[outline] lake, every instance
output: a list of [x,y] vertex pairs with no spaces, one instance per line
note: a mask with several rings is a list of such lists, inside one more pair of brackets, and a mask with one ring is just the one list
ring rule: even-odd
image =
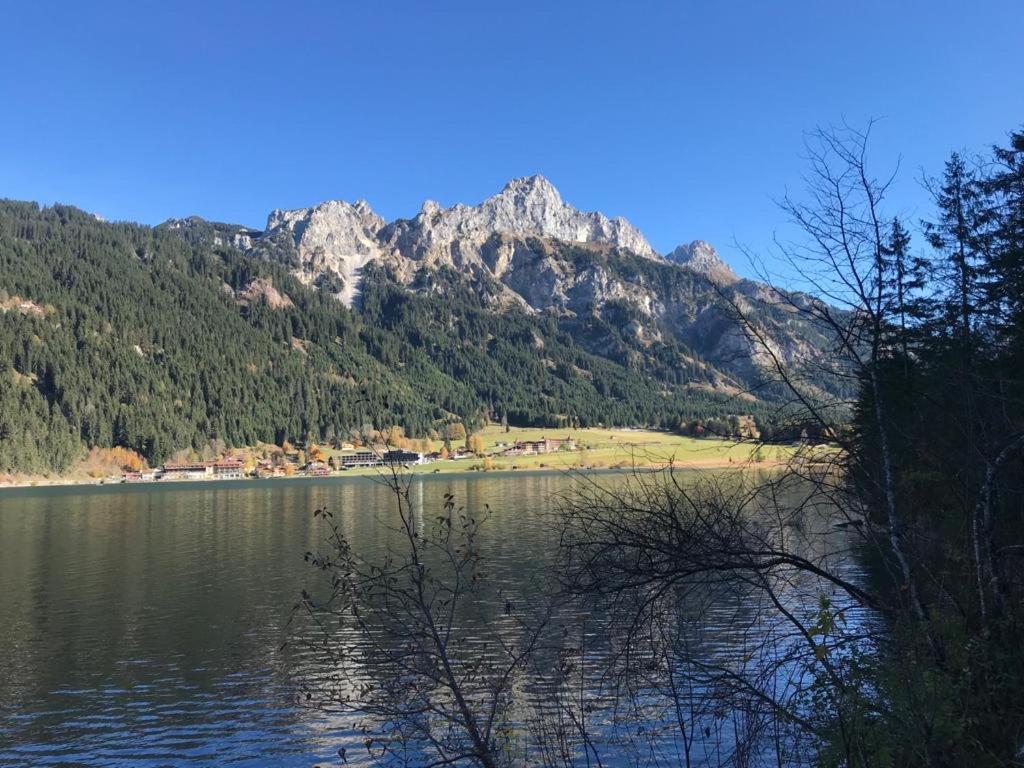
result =
[[[338,763],[337,748],[356,739],[350,721],[297,706],[295,680],[317,676],[318,659],[301,643],[289,642],[288,616],[301,591],[318,580],[302,557],[322,541],[324,528],[311,514],[319,506],[331,509],[361,552],[373,557],[395,536],[381,521],[393,510],[389,490],[369,478],[9,490],[0,493],[0,766],[76,765],[99,766],[306,766]],[[541,577],[555,552],[555,541],[544,523],[558,496],[571,490],[574,479],[554,473],[430,478],[415,481],[412,496],[425,508],[438,507],[448,490],[470,509],[492,508],[480,542],[495,575],[510,586],[524,588]],[[605,475],[601,482],[624,482],[624,476]]]

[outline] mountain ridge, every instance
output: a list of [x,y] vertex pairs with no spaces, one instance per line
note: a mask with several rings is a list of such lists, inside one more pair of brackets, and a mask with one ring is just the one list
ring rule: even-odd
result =
[[[445,260],[404,275],[386,260],[365,262],[360,301],[350,308],[334,298],[334,286],[304,283],[285,264],[295,249],[290,226],[270,255],[252,251],[261,232],[195,218],[173,220],[157,227],[103,221],[70,206],[0,200],[0,472],[61,472],[91,447],[127,447],[155,463],[182,449],[289,441],[330,440],[375,423],[401,426],[409,436],[422,436],[458,420],[473,428],[488,419],[536,427],[633,426],[681,429],[695,420],[747,413],[768,424],[776,408],[770,391],[755,389],[744,349],[711,284],[697,273],[614,246],[490,233],[483,256],[511,247],[515,260],[496,272],[484,261],[467,270]],[[793,319],[776,307],[762,316],[771,332],[786,333]],[[367,211],[328,205],[337,213],[377,225]],[[522,302],[506,302],[514,287],[522,291]],[[532,294],[519,282],[539,278]],[[721,347],[730,357],[713,360]]]
[[[556,187],[541,174],[512,178],[497,192],[474,206],[458,203],[445,207],[427,198],[413,217],[385,221],[364,198],[352,203],[342,200],[327,200],[309,207],[271,210],[263,232],[242,227],[234,245],[255,255],[285,263],[305,284],[333,287],[335,296],[350,307],[357,297],[360,271],[369,261],[382,261],[408,274],[416,269],[402,260],[433,266],[443,263],[465,268],[487,265],[492,269],[507,259],[494,252],[504,239],[537,238],[589,246],[621,248],[654,260],[671,260],[689,246],[681,245],[667,255],[658,254],[639,229],[622,216],[609,217],[598,211],[584,212],[565,202]],[[719,273],[733,283],[740,278],[716,256]],[[165,225],[181,227],[197,217],[168,220]],[[703,270],[705,263],[691,260],[695,271]]]
[[725,378],[710,377],[721,387],[741,391],[755,386],[768,362],[764,350],[729,317],[739,305],[773,321],[763,330],[779,358],[789,363],[823,343],[822,335],[800,323],[799,301],[735,273],[708,242],[695,239],[663,255],[657,253],[640,231],[624,218],[581,211],[563,200],[555,185],[539,174],[510,180],[498,192],[475,205],[457,203],[446,208],[428,199],[414,217],[386,222],[366,201],[326,201],[311,207],[270,212],[265,230],[257,235],[240,227],[232,237],[221,236],[250,257],[279,263],[304,284],[326,292],[350,308],[358,308],[366,271],[412,292],[438,292],[438,271],[445,271],[444,285],[455,275],[472,286],[486,309],[500,313],[518,309],[535,314],[552,314],[594,354],[605,354],[609,348],[632,347],[647,360],[658,345],[680,345],[678,360],[706,361]]

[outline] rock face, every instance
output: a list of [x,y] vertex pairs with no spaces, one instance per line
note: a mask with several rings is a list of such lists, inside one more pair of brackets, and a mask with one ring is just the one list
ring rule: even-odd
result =
[[[720,292],[727,290],[733,304],[758,313],[775,353],[784,360],[803,354],[822,342],[766,286],[739,278],[708,242],[698,240],[678,247],[665,257],[658,255],[638,229],[623,218],[610,218],[598,212],[582,212],[563,201],[555,187],[540,175],[511,180],[499,193],[474,206],[459,204],[446,208],[427,200],[415,217],[387,223],[365,202],[328,201],[311,208],[272,211],[263,233],[194,219],[174,220],[165,225],[188,238],[208,237],[216,244],[231,244],[251,256],[281,262],[302,282],[324,290],[350,306],[357,302],[364,273],[373,262],[375,279],[387,279],[422,294],[443,292],[453,279],[464,281],[477,292],[482,305],[496,312],[514,308],[556,316],[559,325],[593,353],[649,356],[666,345],[677,345],[677,364],[697,372],[716,386],[740,388],[754,380],[767,362],[757,358],[756,346],[734,323]],[[260,300],[279,305],[284,299],[261,285],[252,286],[244,300]]]
[[271,309],[279,309],[294,306],[289,296],[278,291],[271,280],[259,278],[250,281],[238,294],[236,300],[241,304],[249,304],[262,301]]
[[258,254],[284,261],[303,282],[318,285],[330,291],[349,306],[357,295],[359,274],[367,262],[382,255],[382,250],[376,235],[386,222],[363,199],[353,204],[341,201],[328,201],[312,208],[292,210],[275,210],[269,215],[266,229],[253,248]]
[[740,281],[739,276],[722,260],[713,246],[705,241],[696,240],[688,244],[679,246],[666,256],[669,260],[706,277],[714,283],[720,285],[731,285]]
[[475,206],[458,204],[446,209],[431,200],[424,203],[417,217],[388,224],[362,200],[353,204],[332,200],[311,208],[271,212],[264,233],[243,245],[242,250],[286,264],[303,282],[325,288],[350,306],[358,295],[358,281],[362,269],[370,260],[380,260],[408,279],[421,267],[451,266],[465,270],[482,270],[500,277],[514,258],[514,244],[529,238],[625,249],[644,258],[661,259],[640,232],[624,218],[609,218],[598,212],[585,213],[564,202],[555,187],[541,175],[512,180],[500,192]]
[[482,247],[496,234],[552,239],[566,242],[616,246],[648,258],[659,258],[641,233],[622,217],[611,219],[598,212],[584,213],[565,203],[553,185],[540,175],[511,180],[502,191],[476,206],[456,205],[446,209],[429,200],[414,219],[395,222],[382,233],[382,237],[403,256],[418,260],[452,259],[465,261],[480,257]]

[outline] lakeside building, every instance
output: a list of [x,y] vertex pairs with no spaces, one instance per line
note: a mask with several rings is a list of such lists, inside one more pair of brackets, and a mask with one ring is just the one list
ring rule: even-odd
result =
[[281,477],[285,475],[283,468],[276,465],[272,459],[263,459],[256,464],[256,476],[262,478]]
[[371,450],[361,449],[339,455],[340,461],[342,469],[362,467],[373,467],[381,465],[381,456]]
[[149,482],[157,480],[161,475],[160,470],[153,469],[142,471],[125,471],[122,476],[123,482]]
[[240,479],[245,475],[244,460],[240,457],[234,456],[214,461],[178,463],[166,463],[162,469],[161,478],[171,480],[233,479]]
[[216,479],[241,479],[244,475],[244,460],[240,457],[230,457],[213,463],[213,474]]
[[166,463],[163,468],[162,478],[172,480],[197,480],[206,479],[212,477],[214,471],[212,462],[195,462],[191,463]]
[[562,450],[574,451],[577,447],[575,439],[571,437],[560,439],[542,437],[540,440],[530,441],[517,440],[512,446],[505,449],[501,453],[508,456],[523,455],[533,455],[553,453]]
[[382,462],[389,465],[399,465],[406,466],[424,463],[424,457],[422,453],[406,450],[397,449],[386,451],[381,458]]
[[538,453],[552,453],[561,450],[567,450],[571,451],[576,449],[576,442],[574,438],[568,436],[561,439],[543,437],[540,441],[535,442]]

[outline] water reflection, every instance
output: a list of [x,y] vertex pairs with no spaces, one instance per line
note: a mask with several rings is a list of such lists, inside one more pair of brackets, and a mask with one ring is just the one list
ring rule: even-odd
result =
[[[301,561],[304,552],[315,547],[324,532],[310,514],[315,507],[331,507],[347,533],[368,555],[383,550],[393,534],[378,521],[392,510],[387,490],[369,480],[344,479],[313,483],[289,482],[147,489],[131,488],[5,492],[0,502],[0,765],[207,765],[217,763],[304,766],[336,757],[335,745],[347,726],[294,706],[293,674],[306,663],[296,645],[282,649],[291,605],[313,576]],[[438,505],[448,489],[468,505],[490,504],[495,514],[484,535],[492,560],[505,578],[516,579],[544,567],[544,553],[551,549],[536,523],[568,481],[556,475],[417,481],[416,494],[423,506]]]
[[[331,509],[346,535],[370,558],[393,543],[393,505],[387,489],[371,480],[347,479],[316,482],[265,482],[144,489],[58,489],[0,495],[0,766],[49,765],[164,766],[338,764],[337,746],[361,741],[350,719],[310,711],[295,704],[295,680],[329,673],[301,642],[284,645],[290,610],[302,588],[317,588],[316,574],[302,564],[303,553],[318,546],[324,531],[310,513],[319,506]],[[493,513],[480,535],[493,581],[518,599],[528,599],[549,569],[557,545],[544,521],[560,494],[571,491],[573,480],[557,474],[417,480],[412,492],[425,524],[448,491],[471,510],[489,505]],[[760,606],[738,599],[716,602],[714,628],[701,642],[728,647],[730,630],[756,620]],[[584,630],[584,641],[597,645],[604,641]],[[466,621],[493,618],[486,608]],[[624,482],[623,476],[607,475],[601,482]],[[350,764],[359,764],[359,755],[350,751]]]

